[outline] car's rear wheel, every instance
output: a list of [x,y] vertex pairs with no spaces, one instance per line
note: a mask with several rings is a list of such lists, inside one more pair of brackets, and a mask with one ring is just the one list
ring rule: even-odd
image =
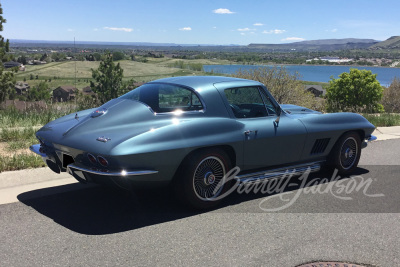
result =
[[332,151],[331,156],[331,162],[333,167],[337,169],[339,174],[346,175],[352,173],[357,167],[361,154],[361,140],[359,135],[355,132],[349,132],[340,137],[335,145]]
[[212,208],[221,202],[221,195],[228,190],[230,183],[223,180],[225,175],[231,168],[231,164],[228,155],[222,149],[214,148],[199,151],[189,156],[183,163],[177,175],[174,187],[180,199],[190,206],[200,209]]

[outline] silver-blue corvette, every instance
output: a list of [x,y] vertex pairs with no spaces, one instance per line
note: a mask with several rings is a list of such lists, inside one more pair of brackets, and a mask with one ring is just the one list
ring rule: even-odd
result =
[[166,78],[147,83],[116,99],[110,101],[100,107],[68,115],[48,123],[39,130],[36,135],[40,143],[31,147],[32,151],[42,156],[49,168],[58,173],[67,171],[79,181],[85,183],[90,182],[131,186],[169,184],[186,203],[198,208],[208,208],[218,203],[222,194],[228,190],[230,183],[224,182],[231,169],[235,168],[240,171],[233,177],[236,182],[255,182],[274,177],[279,177],[288,172],[300,174],[306,171],[317,171],[323,166],[335,167],[340,174],[349,174],[356,168],[361,154],[361,148],[366,146],[366,142],[375,138],[371,135],[375,127],[360,115],[352,113],[339,113],[323,114],[300,106],[278,104],[264,85],[256,81],[225,77],[196,76]]

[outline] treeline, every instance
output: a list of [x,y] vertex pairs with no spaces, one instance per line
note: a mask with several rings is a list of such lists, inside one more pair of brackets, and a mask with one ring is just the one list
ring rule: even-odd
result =
[[203,71],[203,64],[199,63],[187,63],[182,60],[179,60],[174,62],[170,64],[169,63],[169,67],[173,67],[183,69],[188,69],[194,71]]
[[[284,52],[278,51],[264,51],[257,49],[252,50],[236,48],[236,50],[228,51],[220,50],[216,47],[209,51],[200,51],[195,47],[159,47],[135,49],[124,49],[122,48],[110,50],[96,49],[81,49],[75,52],[72,48],[59,49],[55,52],[41,52],[43,53],[27,52],[27,48],[13,48],[13,54],[7,54],[9,61],[12,60],[25,64],[30,60],[36,60],[50,62],[57,62],[71,59],[81,61],[103,61],[105,53],[112,52],[114,61],[123,60],[133,60],[143,62],[147,62],[149,58],[161,58],[166,57],[180,59],[209,59],[226,60],[242,64],[305,64],[306,60],[311,59],[329,56],[343,58],[352,58],[354,61],[347,64],[368,65],[373,64],[365,59],[371,59],[400,60],[400,50],[369,50],[365,49],[353,50],[323,51],[309,51],[311,52],[297,51]],[[312,64],[336,64],[316,60]],[[37,49],[31,49],[28,51],[34,51]]]

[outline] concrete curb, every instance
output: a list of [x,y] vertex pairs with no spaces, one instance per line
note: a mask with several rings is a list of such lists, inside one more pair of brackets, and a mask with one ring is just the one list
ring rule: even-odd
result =
[[0,173],[0,189],[18,186],[38,183],[55,180],[58,180],[68,178],[73,176],[66,173],[57,174],[50,170],[49,168],[45,167],[46,168],[29,169],[14,171],[9,171]]

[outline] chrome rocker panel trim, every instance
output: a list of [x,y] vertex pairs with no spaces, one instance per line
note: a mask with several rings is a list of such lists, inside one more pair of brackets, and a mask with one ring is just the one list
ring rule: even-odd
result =
[[242,175],[237,176],[237,179],[242,183],[248,184],[249,183],[257,183],[261,182],[266,179],[275,178],[282,178],[286,176],[297,176],[301,175],[307,171],[310,170],[311,173],[320,171],[321,165],[324,161],[320,161],[314,162],[309,163],[290,166],[268,170],[253,173]]

